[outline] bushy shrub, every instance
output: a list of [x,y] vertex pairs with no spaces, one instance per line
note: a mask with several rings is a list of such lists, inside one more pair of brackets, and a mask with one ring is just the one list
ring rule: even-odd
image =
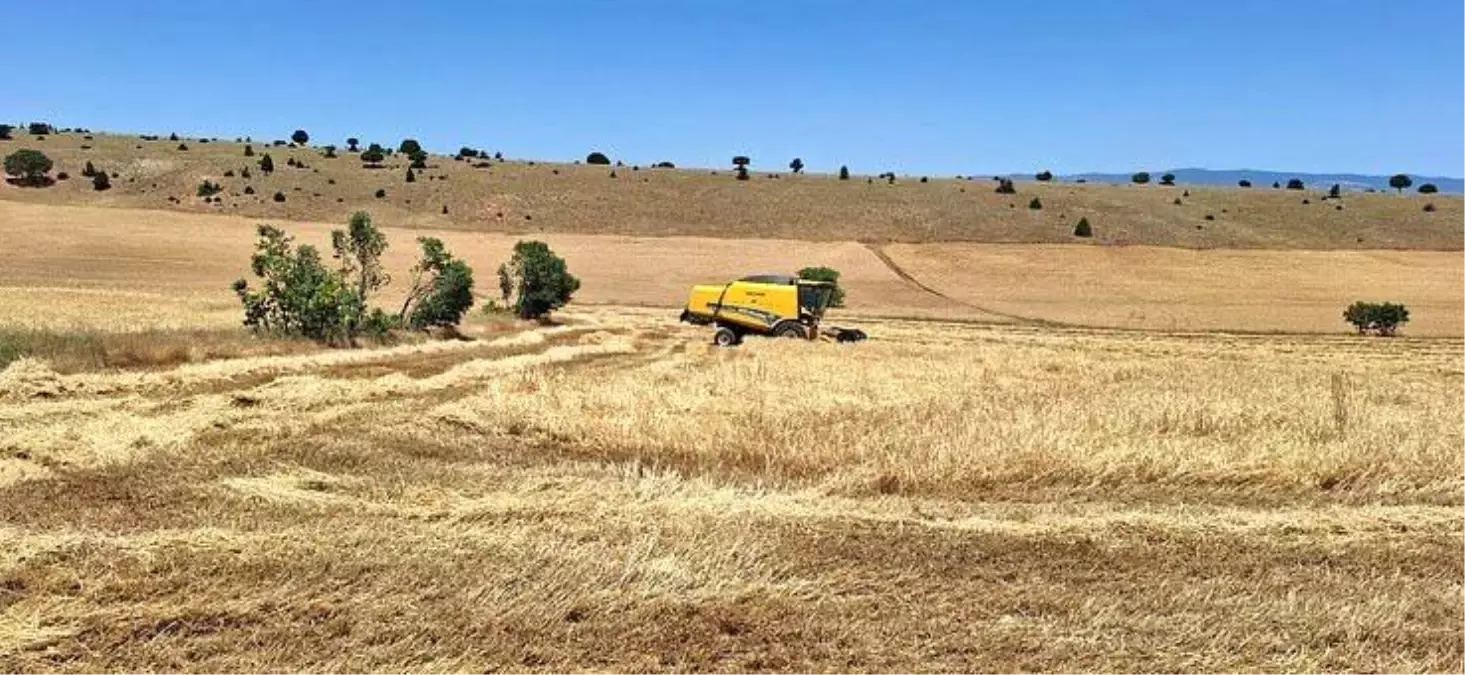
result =
[[553,253],[545,243],[537,241],[521,241],[516,244],[510,261],[500,266],[498,272],[501,295],[506,306],[511,307],[518,316],[525,319],[542,318],[570,301],[573,295],[580,287],[580,281],[568,272],[565,261]]
[[1282,185],[1278,182],[1274,181],[1273,185],[1272,183],[1272,188],[1275,189],[1280,189]]
[[259,169],[267,175],[274,171],[274,163],[272,157],[267,153],[261,157],[258,163]]
[[1238,180],[1238,186],[1242,188],[1248,188],[1252,187],[1251,181],[1244,179]]
[[409,138],[401,141],[397,150],[402,154],[410,156],[422,151],[420,144],[417,140]]
[[1053,175],[1049,170],[1045,170],[1034,175],[1036,180],[1042,182],[1047,182],[1052,180]]
[[0,124],[0,140],[11,140],[14,127],[8,124]]
[[1167,186],[1174,186],[1175,176],[1171,173],[1167,173],[1162,175],[1160,182],[1160,185]]
[[56,180],[61,181],[65,181],[70,179],[69,172],[61,171],[56,174]]
[[170,133],[169,137],[169,141],[174,142],[176,142],[180,140],[178,135],[175,133]]
[[33,122],[28,125],[28,132],[32,135],[41,136],[54,134],[55,130],[53,126],[47,123],[41,122]]
[[282,191],[277,191],[273,196],[273,201],[278,203],[282,203],[286,201],[286,197]]
[[353,137],[346,139],[347,147],[347,152],[354,153],[358,152],[359,140]]
[[235,176],[235,172],[231,169],[230,170],[226,170],[223,174],[224,177],[233,177]]
[[1353,325],[1361,335],[1371,333],[1382,336],[1395,336],[1399,326],[1409,321],[1409,311],[1404,305],[1390,302],[1375,303],[1371,302],[1357,301],[1348,307],[1343,314],[1345,321]]
[[250,195],[255,194],[255,189],[251,186],[246,186],[243,190],[243,194]]
[[335,145],[326,145],[323,149],[322,155],[324,158],[333,159],[338,158],[336,153],[337,149]]
[[799,270],[797,274],[800,279],[833,283],[833,291],[827,306],[833,308],[843,307],[846,294],[845,289],[839,285],[840,271],[827,267],[819,266],[817,267],[806,267]]
[[998,185],[994,192],[1001,194],[1015,194],[1016,192],[1015,186],[1012,180],[1005,178],[1001,178]]
[[185,143],[181,143],[175,148],[179,151],[188,151],[188,147]]
[[1330,188],[1328,193],[1328,197],[1335,199],[1341,198],[1341,188],[1340,184],[1334,183]]
[[746,166],[741,166],[736,167],[736,180],[745,181],[749,179],[749,174]]
[[1042,203],[1039,198],[1035,196],[1029,203],[1028,208],[1032,210],[1041,210],[1043,207]]
[[398,318],[414,329],[455,326],[474,303],[473,292],[474,280],[472,271],[466,263],[453,257],[438,238],[423,237],[418,239],[423,253],[411,272],[412,276],[407,296]]
[[386,197],[387,193],[385,189],[378,189],[374,195],[376,199],[381,199]]
[[1136,184],[1143,185],[1149,183],[1151,178],[1149,172],[1138,172],[1133,174],[1131,178],[1132,182]]
[[1214,221],[1216,217],[1212,214],[1207,214],[1204,216],[1204,220],[1210,221]]
[[1183,205],[1183,202],[1181,198],[1178,197],[1173,200],[1173,204],[1178,206]]
[[251,173],[248,167],[243,167],[240,172],[240,177],[246,179],[251,178]]
[[219,184],[206,179],[197,186],[196,195],[200,197],[208,198],[222,191],[223,187]]
[[841,165],[838,174],[838,180],[849,180],[850,176],[850,173],[846,165]]
[[1418,186],[1417,192],[1421,194],[1434,194],[1438,192],[1438,187],[1432,183],[1425,183]]
[[43,186],[47,184],[46,174],[53,168],[53,161],[40,151],[32,149],[19,149],[6,157],[3,164],[5,173],[14,176],[20,184],[31,186]]
[[381,163],[385,159],[385,154],[381,147],[376,144],[372,144],[368,149],[360,154],[360,158],[365,165],[369,168],[379,168]]
[[652,168],[665,169],[674,169],[676,165],[672,162],[668,161],[662,161],[654,164]]
[[428,154],[420,149],[416,151],[408,154],[410,161],[410,168],[414,168],[420,170],[428,168],[426,162]]
[[291,136],[291,140],[295,143],[302,146],[308,142],[309,138],[309,134],[303,129],[296,129]]
[[1081,217],[1076,226],[1074,232],[1074,236],[1086,238],[1092,237],[1092,229],[1090,224],[1086,217]]
[[1286,187],[1290,190],[1303,190],[1305,187],[1303,181],[1297,178],[1293,178],[1288,181]]
[[1425,204],[1422,209],[1425,212],[1436,212],[1436,206],[1431,202]]
[[298,162],[292,157],[288,157],[286,163],[287,167],[296,167]]

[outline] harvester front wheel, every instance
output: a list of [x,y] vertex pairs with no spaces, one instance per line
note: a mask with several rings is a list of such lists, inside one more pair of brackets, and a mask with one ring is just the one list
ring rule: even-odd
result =
[[737,333],[731,329],[726,327],[719,327],[714,334],[714,344],[720,347],[730,347],[739,344],[739,337]]

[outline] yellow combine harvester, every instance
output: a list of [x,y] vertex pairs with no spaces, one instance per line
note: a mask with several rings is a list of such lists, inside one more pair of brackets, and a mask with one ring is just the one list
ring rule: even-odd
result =
[[824,335],[840,342],[863,341],[867,335],[856,329],[829,327],[821,334],[820,323],[834,290],[834,285],[829,282],[807,280],[787,275],[753,275],[726,284],[694,286],[687,304],[681,315],[682,321],[698,325],[716,325],[714,343],[720,346],[731,346],[739,343],[748,334],[793,338],[816,339]]

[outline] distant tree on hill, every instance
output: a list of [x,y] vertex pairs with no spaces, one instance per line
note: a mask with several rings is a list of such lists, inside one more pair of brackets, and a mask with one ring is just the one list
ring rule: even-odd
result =
[[271,174],[274,170],[274,163],[272,157],[266,152],[261,158],[258,163],[260,170],[267,175]]
[[839,170],[838,176],[839,180],[849,180],[850,176],[850,173],[846,165],[842,165]]
[[732,164],[737,167],[747,167],[751,162],[750,158],[746,156],[734,156],[732,159]]
[[1329,198],[1336,199],[1341,198],[1341,184],[1335,183],[1330,187],[1328,195]]
[[586,158],[585,163],[589,165],[610,165],[612,162],[606,155],[598,151],[595,151],[588,154]]
[[1053,175],[1049,170],[1045,170],[1040,172],[1035,175],[1035,179],[1040,182],[1047,182],[1052,180]]
[[358,152],[359,139],[352,137],[347,139],[346,138],[347,148],[348,153],[354,153]]
[[1248,188],[1252,187],[1251,181],[1244,179],[1238,180],[1238,186],[1242,188]]
[[410,161],[410,167],[421,170],[427,168],[426,161],[428,157],[428,153],[419,149],[416,151],[408,154]]
[[1432,183],[1423,183],[1416,191],[1421,194],[1433,194],[1438,192],[1438,189],[1436,185]]
[[1175,177],[1173,173],[1166,173],[1161,176],[1160,184],[1164,186],[1174,186],[1175,182]]
[[1280,189],[1282,185],[1278,182],[1274,181],[1273,185],[1272,183],[1272,188],[1275,189]]
[[360,158],[365,165],[369,168],[379,168],[385,157],[383,149],[377,144],[373,143],[368,149],[360,154]]
[[385,198],[387,193],[385,189],[378,189],[374,194],[375,198],[380,199]]
[[995,192],[999,194],[1015,194],[1016,192],[1015,186],[1012,180],[1007,178],[1001,178]]
[[790,162],[789,167],[793,174],[801,173],[805,165],[801,158],[796,157]]
[[1085,238],[1092,237],[1092,229],[1089,222],[1086,217],[1082,217],[1078,222],[1074,231],[1074,236]]
[[309,141],[309,135],[304,129],[297,129],[292,133],[291,138],[292,141],[297,144],[303,146]]
[[653,168],[666,169],[674,169],[676,165],[672,162],[668,161],[661,161],[653,165]]
[[11,140],[14,127],[8,124],[0,124],[0,140]]
[[418,141],[414,139],[409,138],[403,140],[398,147],[398,152],[410,156],[422,150],[422,149]]
[[1150,182],[1150,174],[1146,172],[1138,172],[1132,175],[1131,179],[1133,183],[1143,185]]
[[1389,183],[1390,187],[1395,188],[1400,194],[1405,189],[1412,185],[1412,180],[1407,174],[1396,174],[1389,179]]
[[479,156],[478,151],[472,148],[463,145],[460,149],[457,155],[458,157],[471,158],[475,158]]
[[1286,188],[1292,190],[1303,190],[1305,187],[1303,181],[1297,178],[1293,178],[1288,181]]
[[255,152],[251,145],[245,145],[243,152],[243,156],[250,157],[255,155]]
[[28,132],[32,135],[40,136],[49,135],[55,133],[55,130],[53,126],[47,123],[41,122],[33,122],[28,125]]
[[337,158],[336,150],[337,150],[336,146],[332,145],[328,145],[323,148],[323,157],[332,159]]
[[273,201],[278,203],[282,203],[286,201],[286,197],[282,191],[277,191],[273,196]]
[[53,161],[39,151],[31,149],[21,149],[7,156],[4,161],[4,169],[7,174],[17,177],[17,181],[22,185],[35,186],[42,186],[46,184],[46,175],[53,167]]

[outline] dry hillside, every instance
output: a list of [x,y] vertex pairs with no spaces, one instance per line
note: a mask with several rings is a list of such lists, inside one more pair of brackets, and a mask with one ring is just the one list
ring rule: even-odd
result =
[[[0,198],[36,202],[161,209],[291,220],[341,222],[352,210],[365,209],[400,226],[506,232],[539,231],[563,233],[882,242],[977,242],[1070,243],[1080,216],[1092,222],[1095,242],[1199,248],[1404,249],[1457,250],[1462,248],[1462,199],[1443,195],[1348,194],[1343,200],[1325,200],[1322,190],[1212,189],[1185,188],[1019,183],[1015,195],[996,194],[992,180],[902,177],[892,186],[859,173],[846,182],[827,175],[768,174],[786,162],[756,157],[751,181],[735,181],[731,170],[679,170],[512,161],[481,167],[434,154],[412,184],[405,181],[407,158],[391,155],[381,169],[365,169],[357,156],[341,151],[338,159],[323,158],[320,149],[254,146],[260,156],[244,157],[242,144],[192,139],[148,141],[135,136],[59,134],[41,140],[17,130],[14,140],[0,142],[0,154],[31,146],[46,153],[72,178],[45,189],[0,185]],[[117,176],[110,191],[98,192],[79,173],[86,161]],[[204,179],[224,187],[219,203],[205,202],[195,191]],[[255,164],[268,151],[277,169],[266,177]],[[286,166],[291,158],[305,163],[305,169]],[[375,139],[392,148],[399,139]],[[315,140],[344,146],[344,139]],[[1028,208],[1035,197],[1043,208]],[[247,166],[253,177],[239,177]]]

